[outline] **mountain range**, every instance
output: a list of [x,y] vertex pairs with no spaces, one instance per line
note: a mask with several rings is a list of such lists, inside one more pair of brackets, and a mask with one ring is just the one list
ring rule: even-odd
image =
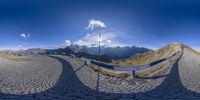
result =
[[[124,59],[130,57],[135,54],[138,53],[143,53],[149,51],[150,51],[150,49],[142,47],[133,46],[129,46],[121,47],[120,46],[114,47],[109,47],[101,46],[101,55],[107,55],[109,58],[113,60],[118,59]],[[99,47],[94,47],[82,46],[76,45],[72,45],[68,47],[78,52],[82,52],[90,54],[97,55],[99,54]]]
[[[6,54],[18,55],[16,56],[29,55],[48,54],[57,54],[74,55],[78,57],[85,57],[90,59],[99,60],[98,58],[99,48],[97,47],[91,47],[75,45],[71,45],[64,48],[50,49],[48,49],[35,48],[24,50],[5,50],[0,52]],[[100,61],[107,62],[111,62],[113,60],[120,59],[124,59],[130,57],[135,54],[139,53],[143,53],[151,50],[143,47],[130,46],[122,47],[119,46],[115,47],[108,47],[102,46],[101,48],[101,52]]]

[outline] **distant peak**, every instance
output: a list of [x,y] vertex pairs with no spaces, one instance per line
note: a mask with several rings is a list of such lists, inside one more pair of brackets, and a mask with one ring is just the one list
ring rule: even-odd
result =
[[173,42],[169,44],[175,44],[179,45],[183,43],[176,42]]
[[179,47],[187,46],[182,43],[177,42],[173,42],[167,45],[174,46],[181,46]]
[[188,49],[193,52],[196,53],[198,53],[196,51],[189,46],[186,45],[182,43],[177,42],[173,42],[167,45],[160,49],[162,49],[171,50],[175,52],[182,51],[184,50],[182,49]]

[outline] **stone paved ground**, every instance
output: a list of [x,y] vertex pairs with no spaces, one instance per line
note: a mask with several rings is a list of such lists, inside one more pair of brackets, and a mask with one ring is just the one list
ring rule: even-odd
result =
[[[10,61],[0,58],[0,100],[172,100],[193,99],[200,100],[200,93],[200,78],[198,74],[200,69],[200,56],[193,54],[188,50],[186,49],[183,54],[178,60],[173,62],[167,61],[167,63],[164,67],[159,73],[149,77],[136,78],[131,80],[127,80],[123,79],[105,76],[100,74],[98,91],[96,90],[97,86],[97,72],[94,71],[76,60],[69,58],[65,56],[35,56],[31,57],[32,61],[25,63],[18,63]],[[176,57],[179,58],[179,56]]]

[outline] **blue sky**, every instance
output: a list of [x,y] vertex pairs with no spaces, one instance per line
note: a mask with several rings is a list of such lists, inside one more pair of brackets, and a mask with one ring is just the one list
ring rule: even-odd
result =
[[[82,45],[90,43],[93,45],[98,41],[97,36],[100,31],[102,34],[102,41],[104,45],[110,46],[114,46],[118,45],[122,46],[131,45],[141,46],[155,49],[165,45],[171,42],[180,42],[188,45],[196,49],[200,49],[200,27],[200,2],[196,1],[182,0],[181,2],[173,0],[164,1],[150,0],[113,0],[50,0],[0,0],[0,49],[18,49],[38,47],[45,48],[52,48],[67,45],[71,43],[80,44]],[[92,20],[103,23],[107,27],[96,27],[93,29],[86,29]]]

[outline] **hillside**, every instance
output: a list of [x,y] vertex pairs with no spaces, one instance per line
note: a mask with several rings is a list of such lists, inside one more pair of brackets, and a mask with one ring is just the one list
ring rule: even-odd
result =
[[6,50],[4,51],[0,51],[0,57],[6,59],[18,62],[24,62],[31,61],[31,59],[25,57],[21,57],[11,54],[14,52],[11,50]]
[[[192,52],[197,54],[199,52],[197,52],[188,46],[185,45],[181,43],[172,42],[174,43],[171,43],[159,49],[154,51],[149,51],[144,53],[138,54],[140,53],[131,56],[130,58],[124,59],[116,60],[109,64],[121,66],[128,66],[132,65],[135,66],[140,65],[154,61],[159,59],[162,58],[175,54],[177,52],[181,51],[185,48],[189,49]],[[163,62],[150,68],[148,68],[137,72],[141,75],[144,75],[149,74],[158,70],[164,66],[165,62]],[[118,76],[118,74],[122,74],[127,72],[123,72],[117,71],[118,72],[108,70],[103,68],[101,68],[102,73],[108,74],[109,75],[111,74],[115,76],[115,75]],[[94,66],[93,68],[97,70]]]
[[173,43],[169,44],[155,51],[151,50],[153,51],[147,51],[149,52],[138,54],[140,53],[138,53],[134,55],[129,58],[120,60],[117,60],[112,63],[114,63],[121,66],[137,65],[139,65],[153,61],[161,58],[164,57],[171,55],[177,52],[182,50],[184,46],[183,44],[177,43]]

